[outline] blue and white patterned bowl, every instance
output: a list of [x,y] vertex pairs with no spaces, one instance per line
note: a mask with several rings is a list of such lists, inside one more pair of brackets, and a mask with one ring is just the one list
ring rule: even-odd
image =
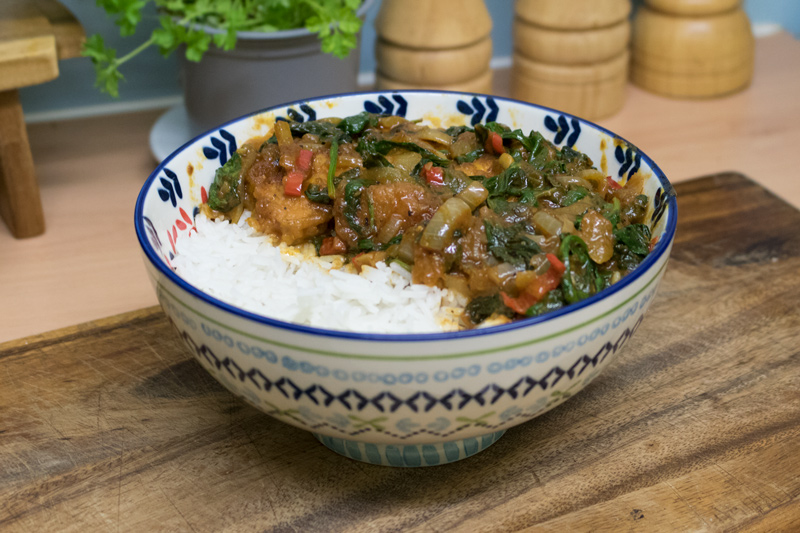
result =
[[[369,463],[399,466],[439,465],[468,457],[495,442],[508,428],[534,418],[579,392],[606,367],[639,327],[665,271],[676,228],[676,203],[670,183],[654,162],[628,142],[594,124],[557,111],[509,99],[463,93],[410,91],[361,93],[294,102],[237,119],[192,140],[172,154],[146,179],[135,209],[135,227],[159,301],[180,336],[203,367],[233,393],[274,418],[311,431],[324,445],[343,455]],[[547,315],[483,329],[452,333],[393,335],[347,333],[302,326],[254,315],[209,296],[180,278],[171,268],[175,241],[192,231],[197,208],[216,171],[246,138],[266,134],[279,116],[301,121],[333,116],[345,117],[365,110],[423,119],[438,127],[496,121],[524,131],[538,130],[560,147],[569,145],[589,155],[601,171],[623,182],[638,171],[646,178],[646,192],[651,199],[649,219],[659,243],[637,270],[613,286],[584,301]]]

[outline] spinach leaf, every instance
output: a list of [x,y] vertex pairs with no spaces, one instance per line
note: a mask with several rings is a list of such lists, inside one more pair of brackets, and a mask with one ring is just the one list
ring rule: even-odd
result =
[[305,134],[310,134],[317,135],[323,141],[335,139],[340,140],[345,134],[333,124],[326,121],[310,121],[308,122],[289,122],[291,131],[294,137],[299,137]]
[[559,255],[566,268],[561,281],[561,286],[566,302],[574,303],[582,300],[601,290],[605,285],[603,278],[599,275],[595,263],[591,260],[586,243],[578,235],[568,235],[563,237],[559,250]]
[[535,304],[528,308],[525,314],[530,317],[537,316],[562,308],[566,303],[563,292],[560,288],[555,288],[547,293],[544,298]]
[[484,220],[488,249],[498,260],[509,263],[519,270],[523,270],[527,268],[532,257],[541,252],[539,246],[531,239],[525,235],[526,229],[523,224],[516,224],[509,226],[493,225],[489,220]]
[[579,186],[574,189],[569,190],[569,191],[565,196],[561,198],[560,203],[561,206],[564,207],[571,205],[575,203],[590,194],[586,188]]
[[465,308],[465,312],[469,320],[474,324],[479,324],[494,314],[498,314],[513,318],[515,315],[513,311],[505,306],[499,294],[497,293],[489,296],[479,296],[470,301]]
[[467,187],[472,180],[462,171],[449,168],[445,168],[443,171],[443,175],[444,183],[452,190],[454,194],[459,194]]
[[490,122],[485,125],[487,130],[499,134],[504,140],[509,139],[518,141],[530,152],[534,148],[536,141],[530,136],[526,136],[521,129],[512,130],[496,122]]
[[542,168],[544,172],[565,174],[567,171],[566,166],[566,162],[558,159],[553,159],[544,164]]
[[455,160],[456,162],[461,163],[473,162],[485,153],[485,151],[483,148],[479,148],[456,157]]
[[585,166],[590,167],[592,163],[586,154],[578,151],[569,146],[563,146],[559,152],[558,159],[566,163],[576,163],[580,166]]
[[367,238],[361,239],[357,242],[357,246],[358,250],[363,251],[384,251],[394,244],[398,244],[402,239],[402,234],[399,234],[394,237],[384,244],[376,243],[371,239]]
[[312,184],[307,187],[304,194],[310,201],[315,203],[322,204],[332,204],[333,202],[332,198],[328,194],[327,188],[322,188],[316,185]]
[[529,137],[529,150],[530,154],[528,162],[538,170],[542,170],[548,161],[549,152],[548,147],[550,144],[540,133],[533,131]]
[[480,124],[476,124],[474,130],[476,138],[478,145],[482,147],[485,146],[490,132],[494,130],[487,127],[491,124],[497,124],[495,123],[491,123],[484,125]]
[[290,122],[290,128],[293,136],[297,137],[307,134],[312,134],[317,136],[323,141],[334,141],[338,143],[352,142],[352,137],[360,134],[368,127],[374,127],[377,123],[378,115],[364,111],[364,112],[344,118],[339,123],[335,125],[331,122],[320,120],[305,122]]
[[620,242],[617,242],[614,247],[614,259],[619,266],[620,271],[624,272],[630,272],[637,268],[644,258],[644,256],[636,254],[629,249],[626,245]]
[[360,239],[357,243],[357,247],[359,251],[374,251],[376,248],[376,244],[370,239],[364,238],[366,239]]
[[648,197],[645,195],[637,195],[634,199],[634,201],[627,205],[622,210],[622,215],[624,220],[631,221],[641,221],[646,212],[648,203]]
[[241,200],[239,196],[239,187],[242,170],[242,162],[239,153],[235,152],[227,162],[216,171],[214,180],[209,189],[208,204],[210,208],[216,211],[225,212],[229,211],[240,204]]
[[501,196],[505,197],[510,196],[520,196],[529,188],[528,175],[517,165],[512,165],[501,173],[484,180],[484,185],[489,192],[489,197],[494,197]]
[[351,229],[359,235],[363,236],[365,232],[365,228],[359,223],[358,212],[361,202],[361,197],[364,190],[375,183],[374,181],[361,178],[355,178],[346,183],[344,193],[345,205],[343,211],[344,217]]
[[320,250],[323,242],[326,237],[325,235],[317,235],[312,237],[311,237],[310,241],[313,245],[315,249],[316,256],[320,257]]
[[611,222],[614,227],[618,225],[620,221],[620,214],[621,205],[619,199],[615,197],[612,203],[605,203],[601,210],[601,215]]
[[373,135],[365,135],[360,140],[356,148],[364,160],[364,167],[385,166],[392,166],[384,156],[390,151],[395,148],[400,148],[421,154],[423,158],[433,162],[435,165],[445,167],[450,163],[448,159],[439,157],[434,153],[411,142],[399,142],[380,139]]
[[536,190],[532,189],[527,189],[522,192],[519,198],[518,202],[534,207],[538,207],[538,194]]
[[624,244],[634,253],[640,255],[647,255],[649,252],[649,245],[651,238],[651,233],[649,227],[643,224],[633,224],[614,230],[614,235],[616,239]]
[[379,115],[373,114],[366,111],[353,115],[342,119],[336,127],[346,134],[352,136],[360,134],[368,127],[372,127],[376,126]]
[[365,168],[384,167],[389,167],[394,166],[384,157],[390,148],[384,152],[380,151],[385,147],[379,144],[381,141],[376,137],[372,135],[366,135],[361,137],[357,145],[356,149],[363,158],[363,164]]
[[330,198],[335,197],[335,182],[336,178],[335,173],[338,161],[339,143],[338,139],[334,138],[331,142],[329,165],[326,182],[327,194]]
[[463,133],[469,132],[473,132],[475,130],[467,126],[451,126],[445,130],[446,135],[447,134],[455,140]]
[[[539,132],[531,131],[529,135],[525,135],[521,129],[511,130],[500,124],[495,122],[490,122],[485,125],[485,130],[478,138],[482,145],[485,141],[489,130],[501,135],[504,140],[507,139],[515,140],[522,144],[529,155],[528,162],[532,164],[539,170],[543,169],[548,160],[548,155],[550,143]],[[476,125],[476,136],[478,133],[478,128]]]

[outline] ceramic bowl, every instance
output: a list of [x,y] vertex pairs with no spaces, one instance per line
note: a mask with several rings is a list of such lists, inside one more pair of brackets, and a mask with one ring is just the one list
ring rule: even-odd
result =
[[[474,94],[422,91],[360,93],[300,101],[254,113],[223,125],[193,139],[164,160],[145,182],[135,208],[135,228],[160,305],[193,355],[207,371],[234,394],[276,419],[309,431],[327,447],[350,458],[376,464],[399,466],[439,465],[468,457],[494,443],[508,428],[528,421],[575,395],[609,365],[638,328],[664,274],[675,232],[677,209],[672,187],[658,166],[633,145],[601,127],[565,113],[509,99]],[[266,134],[278,117],[301,121],[333,116],[345,117],[365,110],[422,119],[438,127],[496,121],[524,131],[538,130],[560,148],[569,145],[589,155],[599,169],[622,183],[638,171],[646,178],[646,192],[651,199],[647,217],[659,240],[653,251],[634,272],[595,296],[544,316],[482,329],[438,334],[362,334],[318,329],[259,316],[220,301],[184,281],[172,269],[175,242],[193,231],[195,215],[216,171],[246,138]]]

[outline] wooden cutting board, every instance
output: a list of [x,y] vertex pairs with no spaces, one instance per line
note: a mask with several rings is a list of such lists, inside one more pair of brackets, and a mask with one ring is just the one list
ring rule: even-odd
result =
[[742,175],[727,173],[678,184],[679,226],[672,258],[658,296],[638,332],[612,366],[579,395],[554,410],[513,429],[488,450],[455,464],[421,469],[395,469],[359,463],[331,453],[306,432],[278,422],[241,403],[209,377],[181,346],[160,309],[151,308],[0,345],[0,531],[15,531],[459,531],[734,531],[800,531],[800,226],[800,213]]

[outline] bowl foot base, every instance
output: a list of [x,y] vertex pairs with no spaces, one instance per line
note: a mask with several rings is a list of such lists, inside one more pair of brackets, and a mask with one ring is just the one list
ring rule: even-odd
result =
[[504,434],[506,430],[502,430],[475,437],[434,444],[378,444],[332,437],[314,433],[315,438],[328,448],[339,454],[352,459],[372,464],[387,466],[404,467],[410,467],[433,466],[450,463],[466,458],[485,449],[496,441]]

